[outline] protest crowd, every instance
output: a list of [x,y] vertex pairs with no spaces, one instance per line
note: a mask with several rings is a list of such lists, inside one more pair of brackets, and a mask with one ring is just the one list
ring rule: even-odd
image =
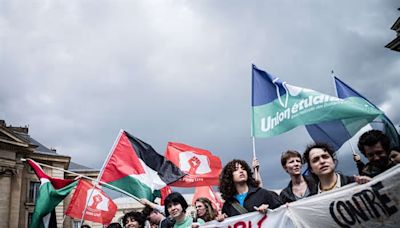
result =
[[[243,160],[233,159],[224,166],[220,175],[220,182],[219,189],[224,202],[222,207],[219,211],[208,198],[204,197],[197,198],[194,205],[196,210],[191,216],[187,214],[188,203],[179,192],[172,192],[165,198],[164,207],[146,199],[139,200],[145,207],[141,212],[127,212],[122,219],[122,224],[112,223],[107,227],[124,227],[128,228],[155,227],[167,228],[196,227],[212,220],[221,221],[229,217],[255,211],[266,213],[268,209],[274,209],[286,204],[317,194],[322,194],[355,182],[359,184],[367,183],[375,176],[400,163],[399,148],[390,148],[390,140],[381,130],[370,130],[361,136],[358,143],[358,147],[362,155],[366,156],[368,163],[364,164],[360,161],[360,156],[355,153],[354,160],[359,172],[359,176],[349,176],[336,172],[336,161],[335,154],[328,143],[316,143],[308,145],[303,154],[292,149],[282,153],[281,160],[282,167],[290,177],[290,182],[279,194],[259,186],[259,181],[255,180],[253,169]],[[303,173],[302,165],[307,165],[308,173]]]
[[[220,159],[209,151],[180,143],[169,142],[164,157],[158,153],[148,144],[123,130],[119,134],[115,143],[106,160],[94,185],[85,180],[59,180],[46,176],[32,161],[28,161],[35,171],[38,177],[48,179],[58,191],[66,189],[59,198],[59,202],[77,185],[66,215],[78,219],[98,222],[110,227],[140,228],[145,227],[178,228],[199,227],[265,227],[267,222],[269,227],[350,227],[354,225],[365,227],[376,225],[394,227],[400,222],[398,217],[400,197],[399,192],[400,153],[398,132],[390,121],[379,109],[340,80],[335,78],[338,97],[333,97],[307,89],[302,89],[288,84],[253,66],[253,138],[274,136],[304,124],[315,143],[307,145],[302,152],[289,148],[281,154],[280,164],[290,178],[289,184],[278,193],[263,187],[259,170],[260,164],[254,153],[252,165],[236,157],[223,166]],[[375,129],[364,132],[358,139],[357,147],[361,155],[353,149],[353,158],[359,174],[353,176],[337,171],[336,151],[360,129],[376,118],[380,118],[388,127],[383,131]],[[138,211],[128,211],[117,223],[111,223],[118,206],[100,190],[99,185],[119,191],[135,199],[143,205],[145,209]],[[170,187],[196,188],[192,204],[195,210],[191,211],[188,203],[181,193],[172,191]],[[214,193],[212,186],[218,186],[220,195]],[[88,198],[93,199],[82,206],[81,200]],[[159,205],[154,201],[157,197],[161,199]],[[110,202],[104,206],[100,203],[105,201]],[[363,163],[361,156],[368,162]],[[316,213],[320,216],[310,216]],[[80,227],[89,227],[85,224]]]

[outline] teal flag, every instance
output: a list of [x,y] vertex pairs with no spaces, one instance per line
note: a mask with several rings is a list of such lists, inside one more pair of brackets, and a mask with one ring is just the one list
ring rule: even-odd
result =
[[306,125],[320,123],[335,120],[341,120],[350,126],[354,122],[365,121],[365,124],[369,123],[382,113],[382,112],[363,99],[358,97],[350,97],[342,99],[305,88],[298,87],[290,85],[276,77],[272,76],[266,72],[259,69],[253,65],[252,74],[252,132],[254,137],[269,137],[281,134],[294,128],[300,125]]

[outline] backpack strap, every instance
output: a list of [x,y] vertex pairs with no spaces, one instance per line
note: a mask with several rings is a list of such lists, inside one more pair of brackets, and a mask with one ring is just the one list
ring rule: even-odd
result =
[[239,202],[234,201],[230,204],[235,208],[236,212],[237,211],[241,214],[249,213],[247,212],[249,211],[238,203]]

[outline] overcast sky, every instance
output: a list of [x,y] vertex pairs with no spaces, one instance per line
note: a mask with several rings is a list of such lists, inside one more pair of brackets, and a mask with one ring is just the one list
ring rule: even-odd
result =
[[[251,63],[294,85],[312,89],[334,95],[334,89],[330,74],[332,68],[336,75],[384,110],[394,123],[400,124],[399,53],[383,47],[397,36],[390,28],[400,15],[398,1],[354,0],[325,1],[313,0],[298,1],[292,0],[261,1],[224,0],[204,1],[157,0],[116,1],[82,0],[50,1],[0,1],[0,118],[13,125],[29,125],[30,135],[45,145],[57,149],[57,153],[70,156],[74,162],[94,168],[101,167],[120,129],[124,129],[153,146],[162,155],[168,141],[175,141],[210,150],[222,159],[223,164],[234,158],[244,159],[250,162],[252,157],[252,144],[250,136],[251,108]],[[296,149],[302,152],[307,144],[312,142],[303,126],[289,132],[269,139],[256,139],[256,149],[265,186],[275,189],[285,187],[289,179],[280,166],[280,153],[288,149]],[[355,173],[350,152],[344,151],[339,162],[347,175]]]

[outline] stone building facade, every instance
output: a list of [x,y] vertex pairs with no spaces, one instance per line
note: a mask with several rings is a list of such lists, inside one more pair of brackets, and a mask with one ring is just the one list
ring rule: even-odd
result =
[[[67,170],[69,168],[75,172],[96,178],[98,174],[98,171],[71,162],[71,157],[57,154],[55,150],[46,147],[30,136],[28,127],[18,127],[8,126],[4,120],[0,120],[0,216],[0,228],[24,228],[28,227],[34,208],[36,196],[40,183],[34,172],[25,162],[21,161],[21,158],[30,158],[41,163]],[[56,212],[58,227],[73,227],[73,221],[64,218],[64,213],[67,204],[61,202],[56,208]],[[52,177],[65,178],[73,178],[74,176],[59,170],[42,167],[47,174]]]

